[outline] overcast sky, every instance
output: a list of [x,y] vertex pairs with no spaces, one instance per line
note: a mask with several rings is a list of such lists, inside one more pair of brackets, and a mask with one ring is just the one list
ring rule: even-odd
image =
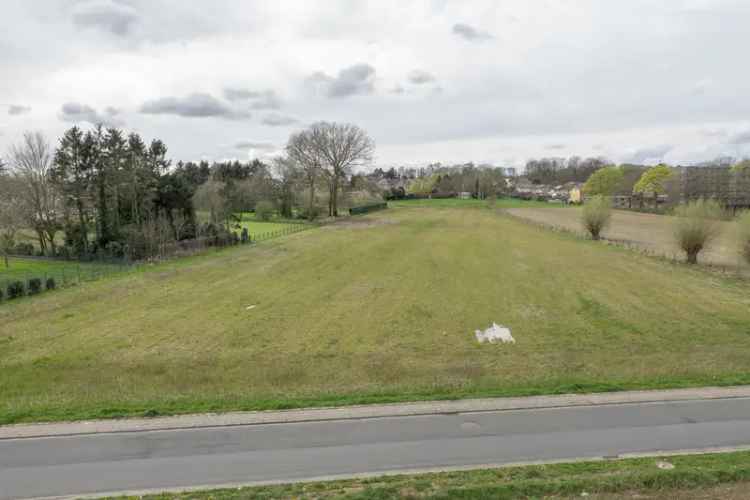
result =
[[86,128],[99,121],[165,140],[172,158],[185,160],[265,157],[279,152],[291,132],[317,120],[354,122],[367,130],[377,143],[376,163],[382,166],[470,161],[519,166],[532,156],[603,155],[615,161],[693,163],[721,155],[750,156],[750,67],[747,63],[747,31],[750,24],[750,0],[398,0],[196,1],[174,0],[2,0],[0,42],[0,151],[4,151],[26,130],[41,130],[53,140],[74,123]]

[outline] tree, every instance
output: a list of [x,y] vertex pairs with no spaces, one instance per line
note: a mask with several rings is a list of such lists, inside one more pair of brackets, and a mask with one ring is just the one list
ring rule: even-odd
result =
[[353,124],[343,124],[324,122],[319,122],[312,125],[309,129],[313,146],[329,181],[329,216],[338,216],[338,195],[341,184],[345,177],[351,173],[353,168],[367,164],[372,161],[374,150],[374,143],[364,130]]
[[39,132],[28,132],[24,134],[22,142],[11,147],[10,156],[12,174],[17,178],[19,191],[27,210],[27,225],[36,231],[38,237],[40,250],[45,254],[48,249],[54,256],[56,252],[55,237],[61,228],[61,198],[58,190],[52,181],[51,173],[52,169],[52,153],[51,148],[45,137]]
[[596,195],[585,203],[582,210],[582,223],[584,227],[590,234],[593,240],[599,240],[601,236],[601,232],[609,225],[611,217],[611,206],[609,201],[604,195]]
[[423,177],[412,180],[408,185],[407,190],[409,193],[421,195],[427,195],[431,194],[438,182],[439,176],[437,175],[433,175],[429,177]]
[[282,218],[293,218],[294,194],[294,186],[301,176],[300,170],[293,160],[287,157],[276,157],[273,162],[273,167],[277,177],[279,179],[278,184],[279,212]]
[[603,196],[612,196],[616,191],[623,178],[623,173],[621,169],[615,166],[609,166],[601,168],[593,173],[588,179],[584,185],[583,189],[586,194],[592,196],[600,195]]
[[[89,247],[88,238],[90,217],[89,216],[89,201],[88,191],[92,181],[91,148],[91,135],[86,133],[86,138],[81,130],[74,126],[65,133],[55,154],[54,165],[52,171],[52,179],[61,191],[64,197],[66,210],[64,212],[66,239],[71,241],[81,253],[88,253]],[[74,210],[77,223],[74,225],[70,211]]]
[[654,196],[665,193],[665,181],[669,179],[672,175],[672,170],[668,165],[660,164],[649,169],[643,173],[633,188],[633,193],[652,193]]
[[322,158],[313,138],[312,130],[308,129],[292,134],[289,139],[286,148],[288,159],[300,168],[306,185],[309,191],[307,213],[309,219],[312,220],[316,217],[315,202],[315,194],[316,182],[321,173]]
[[22,190],[19,180],[15,177],[4,173],[0,175],[0,251],[4,258],[5,268],[9,267],[9,261],[8,257],[15,245],[16,234],[23,228],[27,218],[26,208],[24,204],[24,200],[21,194]]
[[737,220],[738,232],[740,248],[740,254],[747,263],[750,264],[750,211],[746,211],[741,214]]
[[680,206],[675,211],[675,236],[677,244],[686,254],[688,264],[696,264],[698,255],[704,249],[720,234],[720,219],[723,213],[721,206],[715,200],[700,199]]

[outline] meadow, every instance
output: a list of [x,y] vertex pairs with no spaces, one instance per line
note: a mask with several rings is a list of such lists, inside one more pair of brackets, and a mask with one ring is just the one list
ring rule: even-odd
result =
[[[242,246],[145,267],[141,271],[0,306],[0,423],[206,411],[260,409],[477,396],[493,396],[750,383],[750,283],[538,227],[482,205],[446,207],[442,201],[431,207],[405,205],[248,246]],[[494,322],[510,327],[516,344],[478,344],[473,332]]]
[[4,261],[0,258],[0,288],[4,293],[9,282],[22,280],[26,284],[30,278],[41,278],[42,283],[46,283],[47,278],[53,278],[57,286],[61,286],[106,277],[123,270],[123,265],[95,262],[82,262],[30,257],[10,257],[8,261],[9,267],[5,266]]

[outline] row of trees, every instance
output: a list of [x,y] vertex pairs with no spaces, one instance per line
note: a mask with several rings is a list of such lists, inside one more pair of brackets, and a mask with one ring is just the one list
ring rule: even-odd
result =
[[0,249],[5,255],[19,249],[19,242],[33,234],[39,252],[50,255],[89,256],[95,254],[118,256],[125,254],[133,258],[148,257],[151,248],[165,243],[216,234],[217,228],[200,224],[198,219],[230,231],[242,212],[254,211],[260,204],[264,218],[275,212],[285,218],[300,216],[313,218],[321,212],[321,205],[327,204],[329,216],[338,216],[341,200],[357,190],[377,191],[365,176],[354,174],[354,169],[371,162],[375,146],[367,134],[355,125],[320,122],[290,137],[284,156],[275,159],[270,165],[256,159],[249,162],[179,162],[175,165],[167,158],[167,146],[158,138],[147,144],[137,133],[126,134],[117,128],[96,127],[86,132],[75,126],[67,131],[54,149],[41,133],[26,133],[20,143],[11,147],[5,163],[0,162]]
[[430,176],[418,177],[410,181],[407,187],[407,193],[424,196],[430,195],[447,196],[453,196],[459,193],[470,193],[473,198],[483,199],[504,193],[507,189],[503,168],[494,167],[478,167],[471,164],[448,167],[436,167]]

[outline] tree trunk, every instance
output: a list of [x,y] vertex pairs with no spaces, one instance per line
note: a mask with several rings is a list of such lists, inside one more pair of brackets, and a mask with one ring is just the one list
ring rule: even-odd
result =
[[338,187],[338,182],[335,178],[332,188],[332,215],[335,217],[339,216],[338,215],[337,205]]
[[692,250],[687,252],[687,263],[692,265],[697,264],[698,251]]
[[314,180],[311,180],[310,183],[309,205],[308,208],[308,217],[311,222],[314,218],[314,212],[313,214],[314,205],[315,185]]

